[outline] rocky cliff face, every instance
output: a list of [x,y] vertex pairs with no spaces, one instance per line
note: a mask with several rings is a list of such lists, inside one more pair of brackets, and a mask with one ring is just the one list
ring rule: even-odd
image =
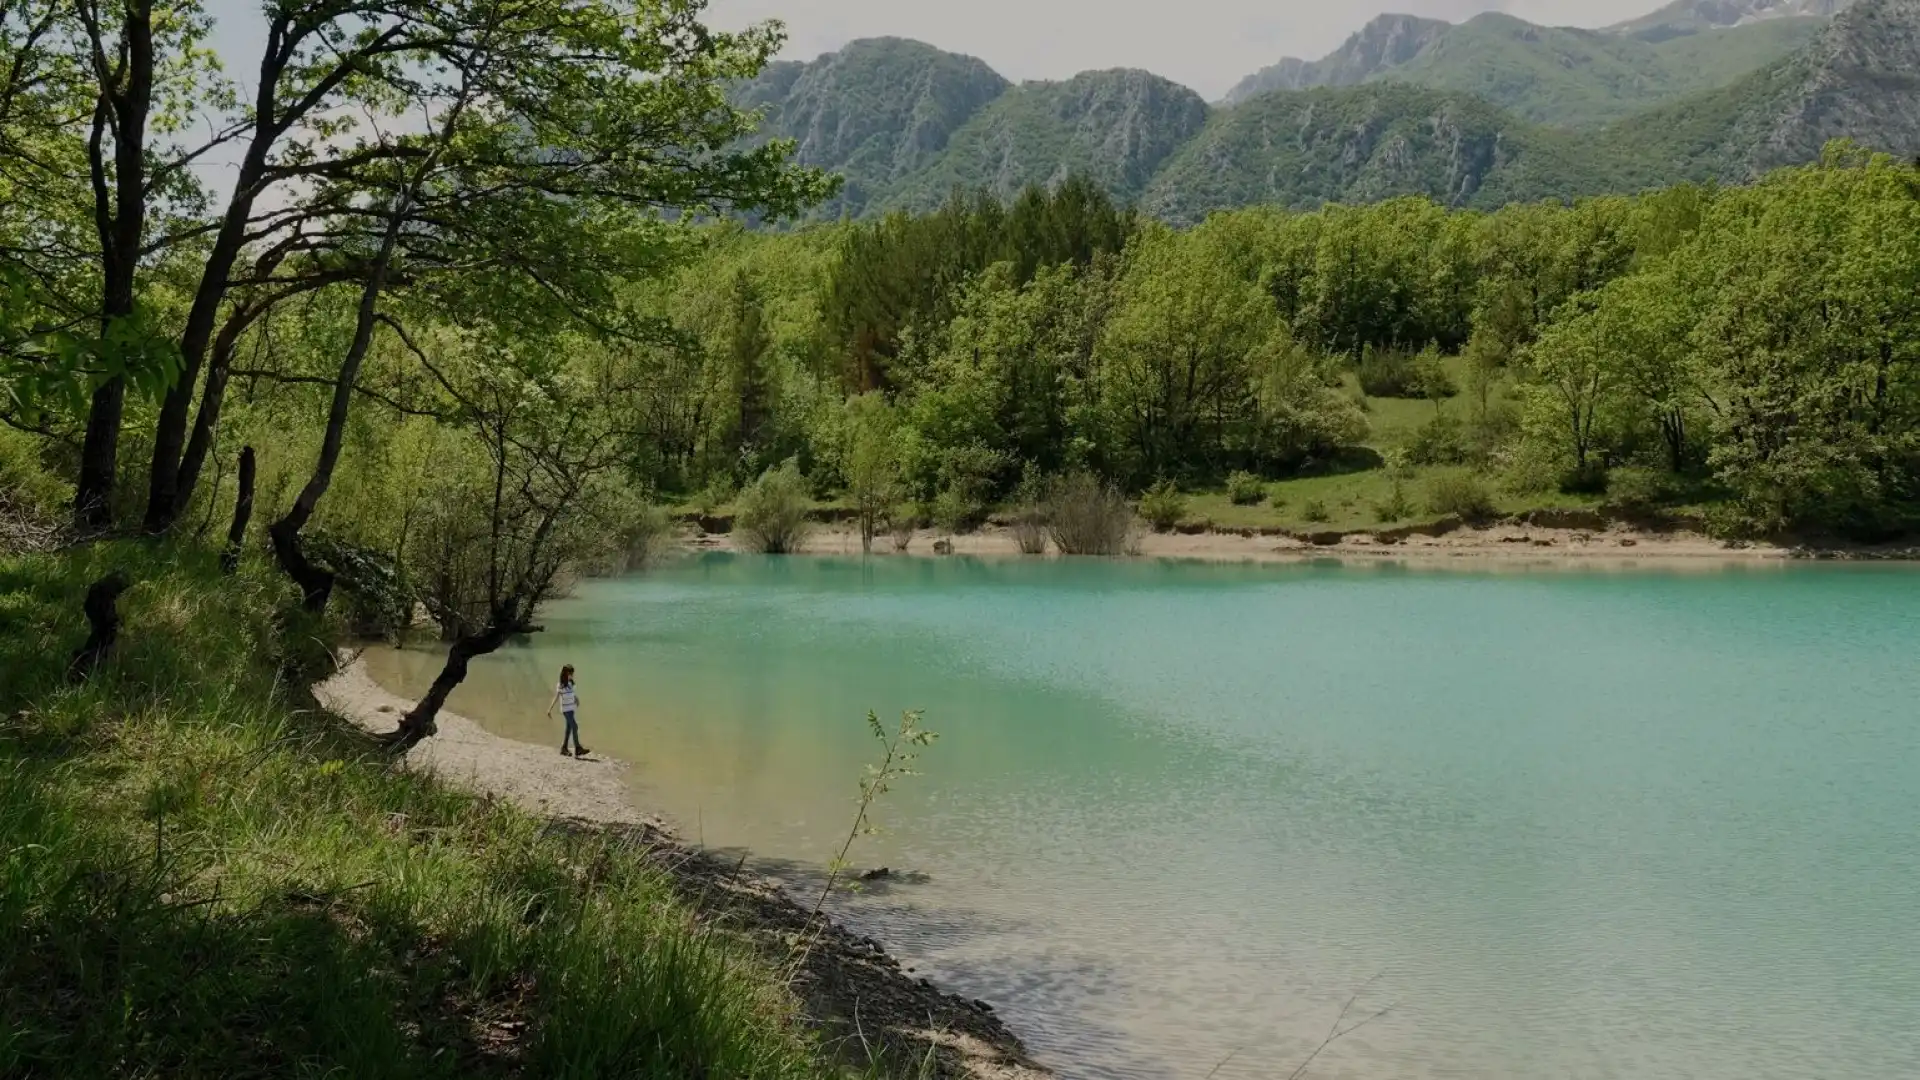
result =
[[894,38],[862,39],[807,64],[776,63],[737,93],[738,101],[766,111],[763,136],[796,139],[801,162],[844,173],[847,182],[840,203],[822,212],[835,217],[841,209],[860,214],[876,196],[933,161],[945,149],[950,136],[976,112],[1008,90],[1010,83],[977,58],[949,53],[918,42]]
[[1782,18],[1830,18],[1852,5],[1853,0],[1679,0],[1646,16],[1610,27],[1614,32],[1653,41]]
[[1814,159],[1829,140],[1849,138],[1870,148],[1909,158],[1920,152],[1920,0],[1863,0],[1839,14],[1813,45],[1782,68],[1783,81],[1745,159],[1747,175]]
[[918,208],[933,205],[955,188],[985,188],[1005,198],[1030,184],[1055,185],[1075,173],[1088,176],[1117,197],[1130,201],[1143,191],[1164,160],[1199,132],[1209,116],[1205,101],[1188,88],[1143,71],[1118,69],[1084,73],[1064,82],[1029,82],[1005,93],[955,133],[946,152],[935,166],[910,179],[890,204]]
[[1245,78],[1226,95],[1225,103],[1237,103],[1270,91],[1358,85],[1378,74],[1408,62],[1452,28],[1448,22],[1405,15],[1388,14],[1376,18],[1333,53],[1320,60],[1311,62],[1290,58]]
[[1150,188],[1142,207],[1153,215],[1177,223],[1192,223],[1215,209],[1265,202],[1309,209],[1329,201],[1365,202],[1405,195],[1424,195],[1449,205],[1476,205],[1484,194],[1508,189],[1501,177],[1532,151],[1537,135],[1531,127],[1475,98],[1393,83],[1372,83],[1357,87],[1268,94],[1216,114],[1205,130],[1171,159]]
[[[1665,14],[1737,23],[1747,29],[1685,34],[1654,46],[1617,33],[1548,30],[1486,16],[1452,29],[1430,20],[1378,19],[1336,56],[1286,78],[1344,83],[1304,90],[1273,89],[1229,107],[1210,109],[1192,91],[1144,71],[1112,70],[1013,87],[978,60],[895,38],[859,42],[807,64],[778,63],[737,91],[740,102],[767,110],[765,136],[796,139],[802,160],[846,175],[844,200],[818,211],[823,217],[931,207],[958,187],[1011,195],[1028,184],[1052,185],[1077,172],[1168,221],[1192,221],[1215,209],[1261,203],[1308,206],[1419,194],[1453,205],[1495,206],[1507,201],[1635,191],[1685,180],[1745,181],[1771,168],[1816,160],[1827,141],[1842,138],[1908,158],[1920,151],[1920,0],[1690,0]],[[1564,113],[1594,86],[1625,80],[1641,86],[1666,69],[1705,70],[1710,60],[1732,81],[1633,111],[1627,118],[1573,132],[1492,102],[1517,85],[1528,100],[1555,99]],[[1845,10],[1825,22],[1804,17],[1836,6]],[[1390,79],[1368,76],[1384,64]]]

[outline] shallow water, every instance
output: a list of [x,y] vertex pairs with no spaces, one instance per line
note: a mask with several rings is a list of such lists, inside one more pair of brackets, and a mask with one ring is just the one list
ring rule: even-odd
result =
[[[590,747],[636,762],[635,798],[711,846],[744,848],[799,875],[830,860],[850,826],[860,768],[877,750],[863,717],[920,707],[941,738],[875,811],[887,834],[862,840],[853,861],[928,875],[847,899],[841,912],[950,989],[988,999],[1063,1076],[1205,1077],[1285,1077],[1321,1043],[1345,1005],[1347,1024],[1379,1017],[1322,1050],[1305,1076],[1328,1078],[1893,1078],[1920,1074],[1920,573],[1875,568],[1749,567],[1690,573],[1420,572],[1390,567],[1238,566],[1137,562],[767,559],[701,555],[640,578],[591,583],[547,613],[545,635],[479,663],[451,706],[507,736],[558,744],[560,725],[541,716],[560,662],[579,666],[583,732]],[[412,650],[369,657],[377,677],[399,690],[425,687],[435,658]]]

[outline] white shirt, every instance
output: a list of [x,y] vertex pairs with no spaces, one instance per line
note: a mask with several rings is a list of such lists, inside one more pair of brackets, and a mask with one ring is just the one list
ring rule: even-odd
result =
[[564,711],[577,711],[577,698],[574,686],[570,684],[560,684],[557,689],[559,704]]

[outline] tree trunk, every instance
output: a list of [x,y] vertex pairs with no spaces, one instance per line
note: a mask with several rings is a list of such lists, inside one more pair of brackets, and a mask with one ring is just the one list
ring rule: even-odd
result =
[[473,659],[496,651],[513,635],[514,628],[490,624],[478,633],[457,638],[451,646],[445,663],[426,694],[415,707],[402,717],[399,728],[388,737],[397,750],[404,751],[437,732],[437,716],[453,690],[463,682]]
[[325,610],[335,581],[335,574],[312,562],[305,554],[300,535],[300,525],[284,518],[269,526],[269,539],[278,564],[301,589],[303,609],[313,614],[319,614]]
[[111,502],[117,465],[117,452],[124,407],[125,379],[116,376],[98,387],[92,397],[76,488],[74,512],[76,526],[82,534],[93,535],[105,532],[112,524]]
[[132,585],[121,571],[113,571],[90,586],[82,606],[91,628],[87,641],[70,659],[67,674],[70,682],[85,682],[111,651],[117,640],[120,618],[116,608],[118,597]]
[[[207,448],[202,438],[218,414],[234,338],[251,319],[233,318],[215,337],[215,322],[230,285],[233,269],[247,243],[247,228],[266,173],[269,153],[280,135],[290,130],[305,110],[297,105],[283,115],[276,98],[280,75],[291,52],[282,50],[286,24],[277,19],[271,24],[255,91],[253,128],[218,232],[206,260],[180,339],[182,369],[178,382],[168,390],[156,423],[145,524],[147,531],[160,534],[170,527],[190,501]],[[187,415],[210,342],[213,347],[207,385],[190,444],[187,440]],[[256,270],[269,271],[279,263],[280,254],[271,254]]]
[[[135,311],[135,278],[144,238],[147,199],[146,138],[154,78],[152,6],[145,0],[132,0],[121,11],[118,47],[125,81],[109,85],[101,72],[88,147],[95,229],[100,244],[102,281],[101,337],[105,348],[127,348],[125,341],[111,343],[116,326],[132,318]],[[126,386],[124,376],[114,376],[96,389],[91,403],[74,504],[76,526],[84,533],[99,533],[109,527]],[[90,21],[86,26],[97,50],[105,53],[104,28]],[[110,129],[114,137],[112,174],[107,170],[105,136]]]
[[[226,289],[226,281],[237,255],[252,200],[236,197],[208,263],[181,342],[183,367],[177,382],[169,388],[157,419],[150,467],[144,529],[151,534],[166,533],[189,502],[205,452],[204,444],[188,473],[182,455],[187,443],[187,420],[199,374],[208,350],[214,314]],[[232,342],[223,340],[215,351],[213,370],[208,371],[207,395],[200,411],[201,420],[208,419],[206,402],[212,402],[212,416],[217,418]],[[211,425],[196,423],[194,435],[197,440],[205,429],[210,435]],[[241,191],[252,186],[244,174],[240,181]]]
[[253,509],[256,462],[254,449],[249,446],[242,449],[239,462],[238,489],[234,514],[221,560],[222,572],[230,576],[236,572],[244,548],[245,536]]
[[398,196],[382,246],[362,291],[356,317],[356,332],[339,370],[321,449],[309,480],[285,515],[270,527],[269,533],[278,563],[303,591],[303,607],[316,614],[324,610],[329,598],[335,575],[311,563],[303,553],[299,532],[315,513],[319,501],[329,487],[342,450],[345,428],[359,371],[370,348],[378,314],[377,305],[386,281],[411,192]]
[[[190,503],[219,422],[233,352],[242,333],[255,322],[251,313],[239,313],[228,319],[212,345],[201,403],[183,453],[179,444],[185,432],[184,405],[178,421],[171,419],[179,386],[170,391],[156,430],[156,443],[149,478],[149,495],[144,528],[151,534],[165,533]],[[183,374],[183,385],[194,372]],[[191,385],[186,385],[186,393],[191,395]],[[170,429],[177,422],[179,430]]]
[[1684,417],[1676,410],[1671,410],[1663,418],[1663,431],[1667,444],[1670,471],[1678,475],[1686,466],[1686,438]]

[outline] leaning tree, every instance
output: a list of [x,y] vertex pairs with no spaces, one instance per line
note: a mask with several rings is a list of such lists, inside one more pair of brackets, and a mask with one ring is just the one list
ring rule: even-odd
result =
[[[333,480],[362,365],[379,333],[402,333],[408,317],[470,323],[509,314],[522,333],[568,329],[605,336],[643,336],[660,328],[624,309],[620,282],[661,273],[692,250],[692,220],[735,211],[785,216],[831,192],[831,178],[790,164],[791,144],[743,145],[756,120],[729,102],[729,87],[759,71],[781,40],[777,25],[724,35],[702,26],[698,0],[461,0],[443,12],[445,41],[436,66],[406,72],[404,91],[389,104],[394,118],[414,117],[410,128],[368,126],[344,167],[313,174],[306,195],[285,213],[300,217],[309,242],[287,279],[348,268],[357,297],[353,332],[338,365],[322,444],[307,481],[289,509],[268,529],[277,560],[300,586],[308,609],[325,608],[333,576],[305,556],[299,538]],[[247,285],[271,288],[273,275]]]

